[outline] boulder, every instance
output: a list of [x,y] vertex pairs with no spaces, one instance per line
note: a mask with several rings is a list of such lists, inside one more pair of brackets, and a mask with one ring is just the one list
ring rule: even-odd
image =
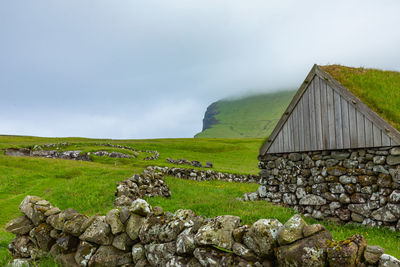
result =
[[88,265],[91,266],[118,266],[131,263],[132,261],[131,253],[129,252],[124,252],[115,248],[116,247],[110,246],[100,246],[97,250],[96,252],[91,258]]
[[33,223],[24,215],[22,216],[21,216],[12,220],[6,224],[5,229],[5,230],[14,234],[24,235],[25,234],[31,231],[34,227]]
[[191,210],[179,209],[169,218],[160,226],[160,231],[158,237],[159,241],[163,243],[168,242],[174,241],[181,232],[186,229],[194,226],[197,221],[201,220],[202,222],[202,217],[197,217],[195,213]]
[[234,229],[240,226],[241,221],[240,217],[228,215],[222,215],[224,216],[219,216],[209,219],[208,222],[201,227],[200,228],[195,236],[195,240],[196,244],[201,245],[215,245],[222,248],[226,249],[231,250],[233,245],[234,241],[232,233]]
[[286,267],[299,266],[326,266],[325,262],[326,256],[326,251],[329,241],[333,241],[332,236],[328,231],[323,231],[314,235],[297,241],[291,244],[279,247],[275,249],[275,255],[277,260],[278,266]]
[[299,214],[296,214],[287,221],[279,231],[277,236],[277,240],[279,244],[280,245],[284,245],[292,243],[302,238],[303,236],[303,228],[306,224],[306,223]]
[[79,238],[82,240],[95,243],[101,245],[111,245],[112,241],[112,235],[111,231],[110,226],[106,223],[105,216],[100,216],[96,218],[96,219],[85,231]]
[[355,235],[351,237],[341,241],[334,242],[330,244],[327,250],[327,259],[329,263],[329,266],[334,267],[344,267],[342,266],[356,267],[361,262],[364,251],[367,245],[365,238],[361,235]]
[[[59,230],[64,230],[64,225],[66,221],[72,220],[75,216],[79,216],[80,215],[79,212],[73,209],[69,208],[59,213],[52,215],[47,218],[46,222],[56,229]],[[80,222],[83,224],[84,222],[85,221]],[[79,229],[80,231],[80,226]]]
[[190,230],[192,229],[188,229],[184,231],[177,237],[176,243],[177,249],[177,254],[179,255],[183,255],[192,254],[195,248],[196,248],[193,234],[190,234]]
[[272,257],[274,248],[277,246],[277,241],[276,241],[279,230],[284,226],[276,219],[260,219],[252,225],[248,231],[244,234],[243,239],[244,244],[250,249],[254,251],[258,256],[263,257]]

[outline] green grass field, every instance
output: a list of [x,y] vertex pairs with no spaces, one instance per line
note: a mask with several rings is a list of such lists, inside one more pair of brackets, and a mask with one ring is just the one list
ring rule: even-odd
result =
[[[106,142],[125,145],[144,150],[159,150],[160,158],[155,161],[143,161],[141,153],[137,159],[108,159],[96,157],[94,162],[89,162],[55,159],[12,157],[0,155],[0,205],[2,213],[0,220],[0,266],[4,266],[10,258],[7,249],[7,244],[14,237],[3,229],[7,221],[19,215],[18,205],[26,195],[36,195],[48,200],[54,205],[63,209],[72,208],[89,215],[98,213],[104,214],[111,208],[117,181],[122,180],[142,171],[145,166],[150,165],[173,166],[165,162],[166,157],[177,158],[182,157],[190,160],[213,161],[216,170],[237,173],[257,173],[257,153],[262,139],[176,139],[142,140],[100,140],[76,138],[47,138],[0,136],[0,148],[29,146],[35,144],[69,142],[74,146],[84,149],[94,148],[93,143]],[[291,210],[262,201],[254,202],[237,202],[235,198],[241,196],[246,192],[253,192],[258,188],[258,184],[246,184],[217,181],[209,181],[199,182],[168,177],[165,182],[171,187],[172,199],[156,198],[147,199],[152,206],[159,205],[166,211],[174,211],[181,208],[192,209],[198,214],[209,217],[218,215],[229,214],[240,216],[244,222],[250,224],[261,218],[276,218],[283,222],[287,220],[295,213]],[[357,233],[363,234],[371,245],[379,245],[386,248],[386,252],[400,258],[400,234],[384,229],[368,228],[351,225],[341,226],[322,222],[330,231],[336,240],[340,240]],[[40,262],[40,266],[55,266],[51,259],[46,259]],[[306,219],[311,224],[316,220]]]
[[367,105],[400,131],[400,72],[390,71],[385,71],[376,69],[358,68],[347,67],[338,65],[330,65],[321,67],[326,71]]
[[214,116],[218,122],[210,128],[194,136],[200,138],[264,138],[271,133],[283,113],[290,102],[296,91],[282,91],[280,92],[255,95],[234,100],[221,100],[215,103],[215,110],[218,114]]

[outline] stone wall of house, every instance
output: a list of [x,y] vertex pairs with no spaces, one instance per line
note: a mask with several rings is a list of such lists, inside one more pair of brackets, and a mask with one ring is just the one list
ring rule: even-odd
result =
[[389,147],[376,149],[363,149],[282,154],[268,154],[259,158],[260,177],[261,175],[260,186],[257,192],[249,193],[244,196],[244,200],[252,200],[263,199],[274,203],[278,203],[293,208],[300,213],[319,219],[328,219],[340,222],[355,222],[370,226],[387,226],[393,229],[400,230],[400,147]]
[[259,267],[278,266],[400,266],[400,261],[394,257],[384,253],[384,249],[376,246],[368,246],[364,237],[358,234],[342,241],[334,241],[331,234],[320,224],[307,225],[300,215],[295,215],[284,224],[275,219],[260,219],[251,226],[243,225],[239,217],[228,215],[206,218],[197,215],[191,210],[178,210],[174,213],[165,212],[159,207],[151,207],[145,200],[137,199],[128,207],[113,208],[104,216],[97,215],[89,217],[73,209],[61,210],[47,201],[35,196],[27,196],[18,207],[23,215],[9,222],[5,227],[7,231],[16,234],[15,239],[7,247],[15,259],[9,266],[34,266],[33,261],[48,253],[62,266],[194,266],[255,266]]

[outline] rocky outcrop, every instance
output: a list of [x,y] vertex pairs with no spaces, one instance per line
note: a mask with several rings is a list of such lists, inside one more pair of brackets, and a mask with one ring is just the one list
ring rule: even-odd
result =
[[398,160],[400,147],[375,149],[357,149],[337,151],[324,151],[301,153],[277,154],[270,154],[259,157],[260,179],[260,186],[257,192],[244,194],[243,200],[265,200],[293,208],[298,212],[317,219],[327,219],[338,222],[345,223],[350,222],[359,223],[369,226],[386,226],[393,230],[400,230],[400,164]]
[[238,216],[225,215],[205,219],[190,210],[178,210],[174,213],[165,212],[159,207],[152,207],[142,199],[135,199],[130,206],[112,209],[104,216],[97,215],[90,217],[81,214],[73,209],[61,210],[53,206],[47,201],[35,196],[27,196],[19,207],[23,215],[8,223],[5,229],[17,235],[7,248],[15,259],[10,266],[33,266],[32,262],[49,253],[60,266],[191,266],[399,266],[400,262],[395,257],[385,254],[382,248],[375,246],[367,246],[365,239],[359,234],[344,240],[335,242],[329,232],[321,225],[307,225],[299,215],[294,216],[284,224],[275,219],[260,219],[251,226],[241,224],[241,220]]

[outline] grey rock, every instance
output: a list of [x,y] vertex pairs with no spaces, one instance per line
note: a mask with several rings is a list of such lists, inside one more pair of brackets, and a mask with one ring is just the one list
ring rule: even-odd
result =
[[299,153],[290,153],[289,156],[289,160],[294,161],[294,162],[298,161],[302,159],[302,155]]
[[130,211],[135,214],[137,214],[144,217],[151,213],[152,208],[151,207],[145,200],[141,199],[137,199],[133,201],[130,207]]
[[74,257],[76,262],[79,266],[87,266],[90,259],[93,256],[97,249],[97,247],[90,243],[85,241],[81,241],[78,247]]
[[394,156],[399,156],[400,154],[400,147],[395,147],[390,150],[390,154]]
[[327,231],[323,231],[307,238],[302,239],[288,245],[279,247],[275,250],[275,254],[277,261],[277,266],[282,266],[286,267],[293,266],[325,266],[326,251],[329,241],[332,241],[332,235]]
[[348,158],[349,158],[350,154],[351,153],[346,152],[335,151],[331,152],[331,157],[335,159],[342,160]]
[[168,242],[170,243],[158,244],[151,244],[145,245],[145,251],[146,257],[149,262],[152,266],[166,266],[166,262],[174,256],[176,252],[176,243],[174,242]]
[[195,249],[194,253],[193,253],[195,257],[199,262],[202,266],[216,267],[219,266],[234,266],[234,260],[233,255],[229,253],[223,252],[219,250],[207,247],[205,248],[200,247]]
[[260,219],[252,225],[248,231],[244,234],[243,239],[244,244],[250,249],[254,251],[258,256],[263,257],[267,257],[273,255],[273,250],[277,245],[277,241],[276,241],[279,230],[284,226],[276,219]]
[[390,210],[386,205],[385,207],[379,208],[379,209],[372,212],[371,215],[372,218],[379,221],[390,222],[395,222],[398,220],[397,218]]
[[400,261],[396,258],[390,255],[386,254],[382,254],[379,261],[379,267],[400,267]]
[[145,249],[143,245],[139,243],[137,244],[135,244],[132,248],[132,254],[133,262],[136,263],[140,261],[145,259]]
[[393,190],[389,197],[389,202],[392,203],[400,203],[400,190]]
[[111,245],[112,241],[112,235],[111,231],[110,226],[106,223],[105,216],[100,216],[95,219],[95,220],[85,231],[79,238],[82,240],[102,245]]
[[323,225],[319,224],[313,224],[311,225],[304,225],[303,230],[303,236],[305,237],[309,237],[315,234],[326,230],[326,229]]
[[21,216],[12,220],[6,224],[5,229],[5,230],[14,234],[24,235],[25,234],[32,230],[34,226],[30,220],[24,215],[22,216]]
[[190,234],[190,230],[192,229],[189,228],[180,234],[177,238],[176,242],[176,246],[177,254],[179,255],[183,255],[192,254],[195,248],[196,248],[193,234]]
[[112,246],[113,246],[118,249],[123,251],[127,251],[131,248],[134,243],[135,242],[131,239],[130,238],[127,233],[122,233],[114,237],[112,244]]
[[7,266],[10,267],[28,267],[35,266],[31,264],[31,260],[27,259],[14,259],[14,260],[10,262]]
[[55,242],[55,240],[50,237],[50,232],[53,228],[51,226],[45,223],[43,223],[38,226],[32,229],[29,233],[29,235],[37,247],[43,251],[49,251],[52,246]]
[[395,165],[399,165],[400,163],[400,156],[389,155],[386,160],[387,164],[392,166]]
[[135,214],[131,214],[126,225],[126,232],[128,235],[132,240],[136,240],[139,236],[139,233],[144,223],[145,219],[145,218]]
[[[36,196],[31,196],[27,195],[21,203],[19,207],[20,211],[24,214],[32,221],[34,225],[38,225],[45,220],[45,218],[44,213],[48,210],[50,209],[50,203]],[[41,202],[42,205],[37,205],[38,202]]]
[[91,266],[118,266],[131,263],[132,261],[131,253],[129,252],[124,252],[115,248],[116,247],[110,246],[100,246],[97,250],[96,252],[91,258],[88,265]]
[[201,245],[215,245],[222,248],[226,249],[231,250],[234,242],[232,233],[234,229],[239,227],[241,222],[240,218],[236,216],[226,215],[222,216],[219,216],[212,218],[204,225],[200,228],[195,236],[195,240],[196,244]]
[[[64,222],[63,229],[64,232],[71,234],[75,236],[79,236],[84,231],[81,231],[81,227],[83,223],[87,220],[88,217],[84,215],[77,213],[71,218],[71,219]],[[59,213],[62,214],[62,213],[63,212]]]
[[321,197],[316,195],[310,194],[311,195],[307,195],[301,199],[300,200],[299,204],[302,205],[312,206],[319,205],[324,205],[326,204],[326,200],[325,199]]
[[287,221],[279,231],[277,236],[277,240],[280,246],[281,245],[286,245],[294,242],[302,238],[303,236],[303,228],[306,224],[306,223],[299,214],[296,214]]
[[377,156],[373,157],[373,160],[374,164],[384,165],[386,160],[386,157],[384,156]]
[[384,252],[384,249],[378,246],[370,246],[368,245],[365,250],[364,253],[364,258],[368,264],[376,264],[379,260],[381,256]]
[[113,209],[108,212],[107,213],[105,218],[107,223],[110,225],[112,234],[115,235],[124,231],[124,226],[120,219],[120,210],[116,209]]
[[233,253],[245,259],[246,260],[254,262],[257,261],[257,258],[255,254],[249,249],[244,245],[236,242],[236,243],[233,244],[232,249]]
[[259,197],[262,198],[266,197],[267,195],[267,191],[266,186],[262,185],[260,185],[257,191]]

